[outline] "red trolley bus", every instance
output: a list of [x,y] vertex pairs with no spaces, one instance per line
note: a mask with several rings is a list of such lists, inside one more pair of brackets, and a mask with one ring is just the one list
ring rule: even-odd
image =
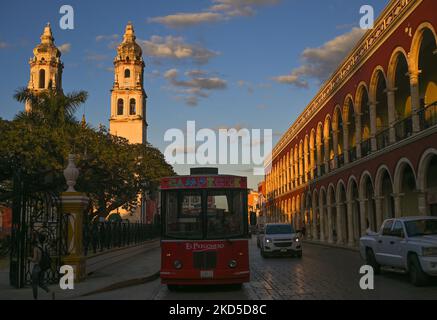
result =
[[240,285],[250,281],[249,258],[249,236],[247,200],[247,178],[234,176],[218,175],[218,169],[191,169],[191,176],[185,176],[165,178],[161,181],[162,263],[161,275],[162,283],[173,289],[177,286],[186,285],[212,285],[231,284]]

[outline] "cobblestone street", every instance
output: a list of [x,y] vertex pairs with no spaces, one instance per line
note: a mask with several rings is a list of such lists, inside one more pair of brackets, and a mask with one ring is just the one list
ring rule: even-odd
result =
[[198,288],[194,287],[184,288],[176,292],[171,292],[157,280],[149,284],[106,293],[88,298],[93,299],[139,299],[146,300],[150,299],[159,300],[235,300],[309,300],[320,299],[324,300],[351,299],[416,299],[420,300],[437,299],[437,286],[435,282],[430,286],[423,288],[417,288],[410,284],[407,275],[397,274],[385,272],[381,275],[375,277],[375,291],[364,291],[360,289],[359,284],[360,275],[359,270],[363,263],[358,252],[309,244],[304,245],[304,256],[302,260],[294,258],[275,258],[265,259],[261,258],[255,242],[251,241],[251,250],[252,281],[240,290],[227,287]]

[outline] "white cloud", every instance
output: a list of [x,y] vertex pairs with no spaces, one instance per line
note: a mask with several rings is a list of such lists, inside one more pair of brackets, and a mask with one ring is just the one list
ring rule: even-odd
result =
[[148,22],[155,23],[159,23],[171,28],[176,28],[187,27],[204,23],[215,22],[222,20],[224,18],[221,14],[209,12],[201,12],[199,13],[177,13],[177,14],[160,17],[150,18]]
[[97,42],[106,41],[114,41],[119,39],[119,35],[118,34],[115,34],[111,35],[100,35],[96,36],[96,40]]
[[350,52],[358,42],[366,31],[359,28],[354,28],[349,32],[339,36],[327,42],[319,48],[308,48],[303,51],[301,55],[303,63],[301,66],[293,70],[290,74],[278,76],[272,79],[279,83],[292,85],[301,88],[305,88],[309,86],[308,80],[313,79],[323,82],[327,80],[332,74],[343,60]]
[[211,58],[216,57],[219,53],[210,50],[199,45],[194,45],[185,43],[183,38],[170,36],[165,37],[156,36],[152,36],[150,40],[139,40],[138,42],[142,47],[146,56],[154,58],[161,58],[179,60],[191,60],[197,64],[206,64]]
[[212,0],[211,6],[205,10],[200,12],[180,13],[165,16],[150,18],[148,21],[152,23],[159,23],[171,28],[180,28],[193,26],[206,23],[219,22],[219,21],[228,20],[235,17],[246,16],[252,16],[256,14],[256,7],[270,5],[274,5],[280,2],[282,0]]
[[176,69],[171,69],[164,73],[164,78],[168,81],[173,88],[173,91],[182,96],[188,106],[197,106],[199,102],[199,98],[205,98],[209,97],[209,92],[216,90],[223,90],[227,88],[227,83],[225,80],[212,76],[207,71],[195,70],[186,72],[185,75],[189,78],[186,80],[178,80],[179,76],[179,71]]
[[72,47],[70,43],[65,43],[58,47],[58,48],[61,52],[61,53],[65,54],[70,52],[71,51],[71,47]]

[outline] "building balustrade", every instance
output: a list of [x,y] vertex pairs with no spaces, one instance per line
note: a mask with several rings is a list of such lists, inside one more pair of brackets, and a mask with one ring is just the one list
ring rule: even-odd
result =
[[365,157],[370,155],[372,151],[371,144],[371,139],[367,139],[369,140],[366,140],[361,143],[361,147],[362,157]]
[[380,150],[381,150],[389,146],[390,144],[390,128],[388,128],[378,132],[376,136],[377,145],[377,149]]
[[403,140],[413,135],[413,121],[412,116],[409,116],[399,121],[394,125],[396,138],[396,142],[402,141]]

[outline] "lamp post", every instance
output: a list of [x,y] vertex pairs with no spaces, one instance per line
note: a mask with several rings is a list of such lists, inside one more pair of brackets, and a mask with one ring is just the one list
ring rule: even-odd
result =
[[146,181],[142,183],[143,191],[143,193],[141,201],[142,202],[141,207],[141,217],[140,221],[142,224],[146,224],[147,222],[147,199],[150,189],[150,182]]

